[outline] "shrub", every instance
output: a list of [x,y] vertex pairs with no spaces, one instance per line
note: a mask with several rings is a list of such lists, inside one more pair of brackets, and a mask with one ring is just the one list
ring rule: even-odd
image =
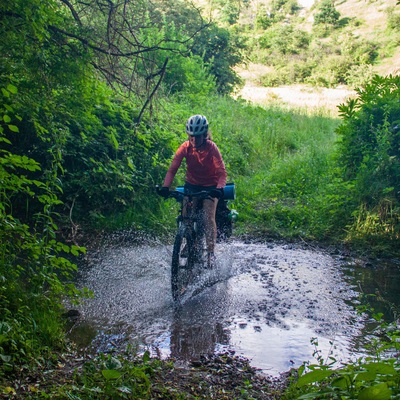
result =
[[314,25],[321,25],[321,24],[334,26],[338,26],[340,17],[340,13],[336,9],[332,0],[323,0],[319,7],[317,12],[314,17]]
[[373,67],[369,64],[363,64],[361,65],[354,65],[350,67],[345,76],[345,80],[348,86],[352,88],[362,87],[366,84],[371,81],[374,75]]
[[386,11],[387,15],[387,26],[389,30],[391,30],[400,31],[400,13],[396,12],[396,9],[393,7],[388,7]]
[[[74,245],[69,246],[57,240],[54,208],[61,203],[56,194],[57,187],[52,179],[44,182],[35,176],[41,171],[39,163],[25,155],[21,156],[12,152],[12,144],[5,134],[11,132],[18,133],[21,119],[15,112],[12,96],[17,93],[17,88],[10,84],[0,91],[1,100],[0,111],[3,116],[0,126],[0,173],[2,184],[0,195],[0,364],[0,376],[5,372],[13,370],[17,365],[38,363],[37,357],[51,346],[55,348],[62,342],[60,315],[62,311],[61,299],[66,295],[75,298],[80,294],[70,282],[77,268],[69,258],[79,255],[84,249]],[[23,209],[15,209],[14,204],[18,199],[25,200],[17,203],[26,205]]]
[[[362,89],[357,89],[358,97],[349,101],[339,107],[343,122],[339,127],[337,131],[341,139],[339,143],[339,161],[343,168],[345,180],[353,183],[355,188],[355,197],[360,207],[355,213],[355,231],[360,227],[365,227],[378,220],[389,238],[398,238],[400,233],[399,215],[400,187],[400,77],[385,77],[376,76]],[[376,215],[380,215],[377,220]]]

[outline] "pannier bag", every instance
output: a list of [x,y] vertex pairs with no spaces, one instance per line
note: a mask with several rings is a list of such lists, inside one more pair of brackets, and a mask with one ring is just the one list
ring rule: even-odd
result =
[[231,211],[228,206],[227,201],[221,199],[218,203],[216,213],[217,237],[217,239],[222,240],[229,238],[232,234],[233,227],[233,223],[232,219],[230,215]]
[[237,211],[228,207],[228,200],[234,200],[236,196],[234,183],[227,183],[224,189],[224,198],[219,200],[216,212],[217,236],[217,240],[223,240],[228,238],[232,235],[233,225],[234,221],[236,220],[238,215]]
[[[236,196],[234,183],[227,183],[224,189],[224,198],[219,200],[216,212],[217,236],[217,240],[223,240],[228,238],[232,235],[233,225],[234,221],[236,220],[238,215],[237,211],[228,207],[228,200],[234,200]],[[179,186],[175,189],[184,194],[184,186]]]

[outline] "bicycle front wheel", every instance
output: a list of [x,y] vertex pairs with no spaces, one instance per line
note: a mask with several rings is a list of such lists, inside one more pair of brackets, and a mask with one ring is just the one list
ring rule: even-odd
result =
[[194,262],[193,241],[190,233],[183,229],[180,229],[175,238],[173,249],[171,269],[171,286],[173,299],[177,301],[184,292],[190,280]]

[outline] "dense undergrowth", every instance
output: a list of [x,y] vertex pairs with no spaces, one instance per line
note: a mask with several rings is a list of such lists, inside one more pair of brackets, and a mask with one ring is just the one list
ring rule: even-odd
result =
[[[91,296],[90,290],[77,291],[72,283],[77,257],[83,252],[82,235],[126,229],[166,237],[174,225],[175,205],[156,196],[154,186],[161,183],[168,164],[179,143],[185,139],[184,125],[187,117],[197,112],[208,116],[214,139],[224,156],[230,180],[236,183],[237,197],[233,205],[240,213],[236,233],[354,244],[387,256],[397,255],[400,230],[399,217],[399,149],[400,77],[375,77],[359,91],[357,98],[340,107],[340,118],[333,118],[326,110],[313,113],[276,107],[260,108],[226,96],[237,81],[230,68],[238,62],[240,45],[229,31],[205,23],[196,10],[181,4],[159,3],[158,8],[149,10],[144,2],[130,7],[111,8],[105,13],[104,5],[94,4],[88,10],[82,2],[17,0],[1,5],[2,63],[0,67],[0,348],[0,394],[14,395],[13,379],[55,367],[65,344],[63,336],[62,299],[66,296],[77,302],[81,296]],[[103,394],[132,398],[135,389],[148,387],[150,377],[146,365],[136,368],[128,363],[111,365],[104,359],[95,365],[89,364],[80,380],[84,382],[86,392],[71,392],[69,398],[106,398]],[[28,393],[33,398],[51,396],[47,391],[39,392],[33,388]],[[98,378],[104,385],[102,396],[96,394]],[[182,171],[174,183],[182,183]],[[122,376],[127,378],[126,384],[119,386]],[[92,390],[87,391],[88,382],[94,382]]]

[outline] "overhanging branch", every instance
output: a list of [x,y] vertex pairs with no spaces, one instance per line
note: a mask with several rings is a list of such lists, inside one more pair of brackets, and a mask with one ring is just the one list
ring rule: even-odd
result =
[[168,61],[167,57],[162,67],[158,73],[153,75],[153,76],[160,75],[160,77],[158,81],[150,95],[147,99],[141,110],[137,119],[137,125],[139,125],[141,121],[144,112],[161,83],[163,78],[165,74]]

